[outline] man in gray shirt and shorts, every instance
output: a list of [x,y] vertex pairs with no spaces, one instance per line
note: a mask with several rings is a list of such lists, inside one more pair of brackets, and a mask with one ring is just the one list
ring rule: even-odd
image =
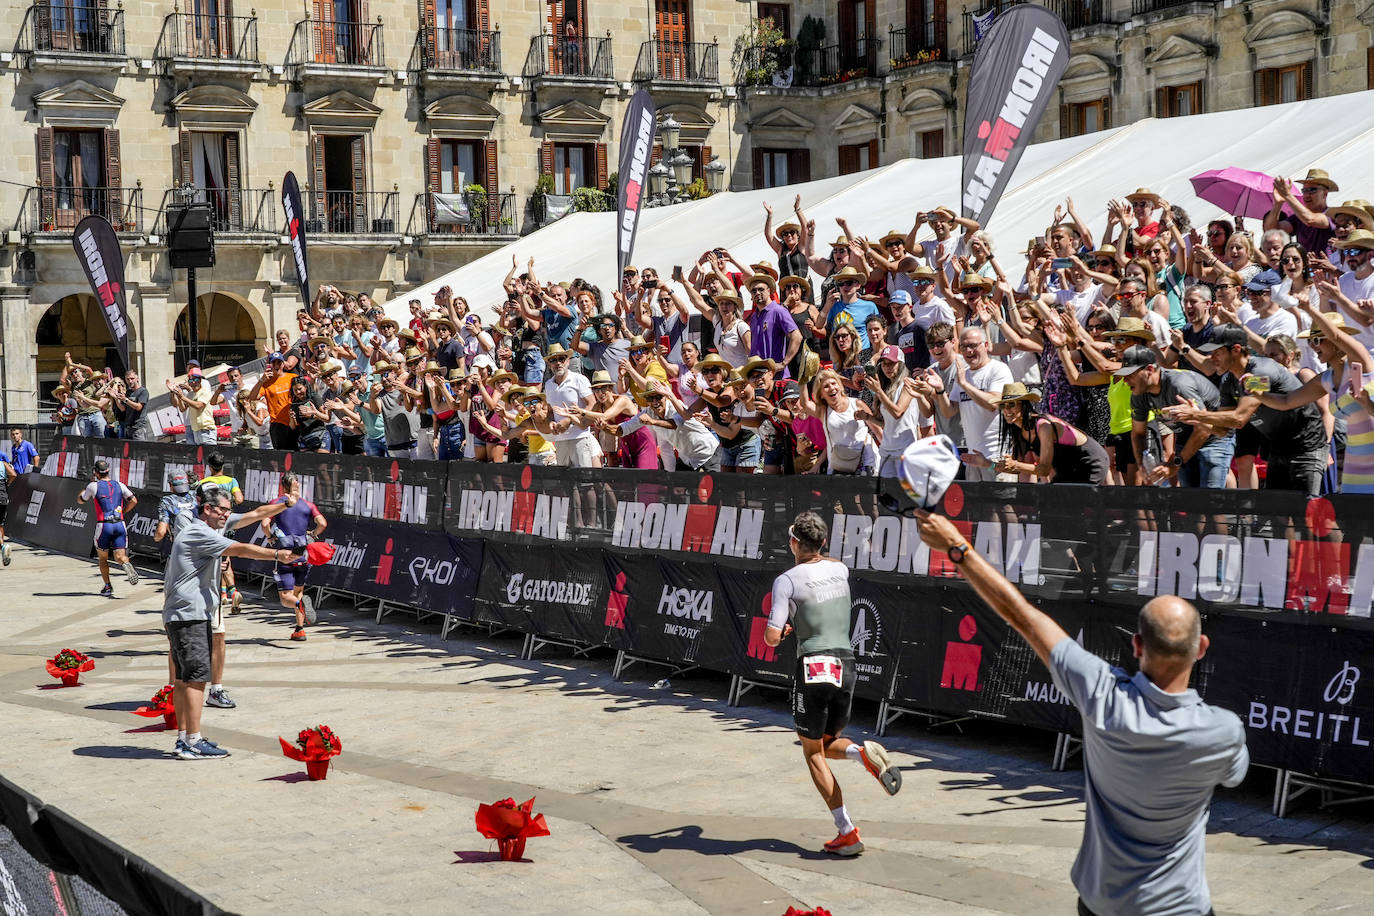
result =
[[220,556],[289,562],[299,558],[298,554],[234,541],[223,534],[224,529],[249,525],[283,511],[287,503],[277,503],[240,515],[230,515],[231,497],[227,491],[213,484],[203,484],[195,489],[199,513],[177,531],[165,571],[163,620],[168,636],[174,675],[174,702],[180,731],[172,753],[182,759],[204,759],[226,757],[230,754],[200,734],[206,682],[210,678],[212,616],[220,612]]
[[949,519],[917,510],[923,541],[957,565],[981,598],[1022,636],[1050,671],[1055,684],[1081,713],[1085,763],[1086,816],[1083,840],[1070,876],[1079,894],[1079,916],[1197,916],[1211,913],[1211,899],[1205,878],[1204,845],[1209,808],[1215,785],[1238,786],[1250,764],[1242,724],[1235,713],[1205,704],[1188,685],[1192,666],[1209,648],[1195,607],[1177,596],[1157,596],[1142,607],[1132,645],[1140,670],[1132,676],[1086,651],[1047,615],[1029,604],[1016,588],[972,548]]

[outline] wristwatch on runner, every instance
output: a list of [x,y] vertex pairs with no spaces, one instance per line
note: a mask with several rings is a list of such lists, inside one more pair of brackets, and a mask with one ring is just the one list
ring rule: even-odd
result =
[[947,554],[951,562],[957,565],[961,563],[971,548],[969,544],[965,543],[957,544],[948,549]]

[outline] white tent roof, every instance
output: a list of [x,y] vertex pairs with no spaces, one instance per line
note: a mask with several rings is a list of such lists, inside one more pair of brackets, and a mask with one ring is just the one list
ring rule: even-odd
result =
[[[1332,200],[1374,196],[1369,186],[1354,187],[1364,173],[1374,137],[1374,91],[1288,104],[1167,119],[1146,119],[1126,127],[1029,146],[987,227],[1009,277],[1020,273],[1025,263],[1019,252],[1027,240],[1045,231],[1056,205],[1071,195],[1080,214],[1098,234],[1106,226],[1105,203],[1143,186],[1186,208],[1195,227],[1224,213],[1194,196],[1189,178],[1205,170],[1233,166],[1274,174],[1300,176],[1311,166],[1326,169],[1343,189]],[[743,264],[777,260],[762,238],[763,201],[773,204],[776,225],[791,217],[793,197],[800,193],[807,218],[816,220],[819,249],[839,232],[834,217],[843,216],[855,232],[875,239],[891,230],[908,231],[916,212],[943,205],[959,209],[960,156],[928,160],[907,159],[861,173],[771,189],[719,194],[704,200],[644,211],[633,257],[635,265],[655,267],[666,280],[675,264],[687,270],[708,247],[725,247]],[[619,284],[615,269],[614,213],[575,213],[384,304],[389,316],[408,319],[407,299],[419,298],[429,307],[434,291],[446,284],[484,313],[505,299],[501,284],[515,255],[522,268],[532,255],[542,281],[583,278],[599,286],[606,295]]]

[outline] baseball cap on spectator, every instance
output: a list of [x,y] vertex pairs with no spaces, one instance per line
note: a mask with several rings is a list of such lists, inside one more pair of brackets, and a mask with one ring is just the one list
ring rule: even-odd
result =
[[903,363],[903,356],[901,350],[896,346],[890,344],[882,348],[879,354],[879,360],[887,360],[896,363]]
[[103,459],[97,459],[92,465],[94,472],[100,475],[104,475],[109,473],[110,467],[107,461]]
[[1218,349],[1238,345],[1244,346],[1248,345],[1248,337],[1244,328],[1231,324],[1225,324],[1214,328],[1211,340],[1207,343],[1194,347],[1201,353],[1210,353]]
[[495,361],[490,354],[482,353],[473,358],[471,365],[472,370],[484,367],[494,371],[496,367]]
[[1243,286],[1247,291],[1256,292],[1269,292],[1282,281],[1277,272],[1271,269],[1258,272]]
[[1114,376],[1124,378],[1147,366],[1157,365],[1157,359],[1154,352],[1147,346],[1137,344],[1126,349],[1123,353],[1121,367],[1113,373]]
[[910,305],[912,301],[909,291],[900,289],[893,292],[889,298],[889,304],[893,306],[900,305]]
[[266,359],[267,363],[280,363],[284,362],[284,356],[279,352],[274,352],[269,354]]
[[185,494],[190,492],[190,485],[188,477],[185,472],[178,471],[172,474],[169,479],[170,489],[177,494]]
[[794,380],[788,380],[783,385],[780,397],[780,401],[786,401],[790,399],[800,399],[801,391],[799,383]]
[[948,436],[938,435],[918,440],[907,447],[903,453],[898,468],[898,478],[904,492],[923,510],[934,510],[959,471],[960,463],[958,449]]

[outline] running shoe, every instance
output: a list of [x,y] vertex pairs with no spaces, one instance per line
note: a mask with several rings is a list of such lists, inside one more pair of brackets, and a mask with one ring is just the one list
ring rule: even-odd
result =
[[188,760],[203,759],[214,759],[228,757],[231,753],[202,738],[193,745],[178,739],[174,752],[180,759]]
[[290,639],[294,641],[305,641],[307,637],[303,629],[301,628],[297,628],[291,633]]
[[211,688],[206,691],[205,700],[205,705],[220,708],[231,709],[236,707],[236,703],[224,688]]
[[7,567],[12,563],[11,549],[9,543],[0,545],[0,563]]
[[314,626],[317,622],[318,616],[314,603],[310,600],[308,596],[302,593],[300,601],[307,625]]
[[902,775],[900,770],[893,766],[886,750],[882,745],[874,741],[864,741],[861,750],[861,758],[865,767],[880,783],[889,796],[895,796],[902,787]]
[[112,585],[107,583],[102,588],[99,593],[102,597],[114,597]]
[[238,589],[235,587],[230,589],[231,601],[231,615],[238,615],[240,611],[242,600],[242,596]]
[[128,577],[129,581],[132,586],[137,586],[140,579],[138,571],[131,561],[126,561],[122,563],[122,567]]
[[860,838],[858,827],[848,833],[838,835],[832,840],[824,844],[824,852],[844,857],[856,856],[864,852],[864,846]]

